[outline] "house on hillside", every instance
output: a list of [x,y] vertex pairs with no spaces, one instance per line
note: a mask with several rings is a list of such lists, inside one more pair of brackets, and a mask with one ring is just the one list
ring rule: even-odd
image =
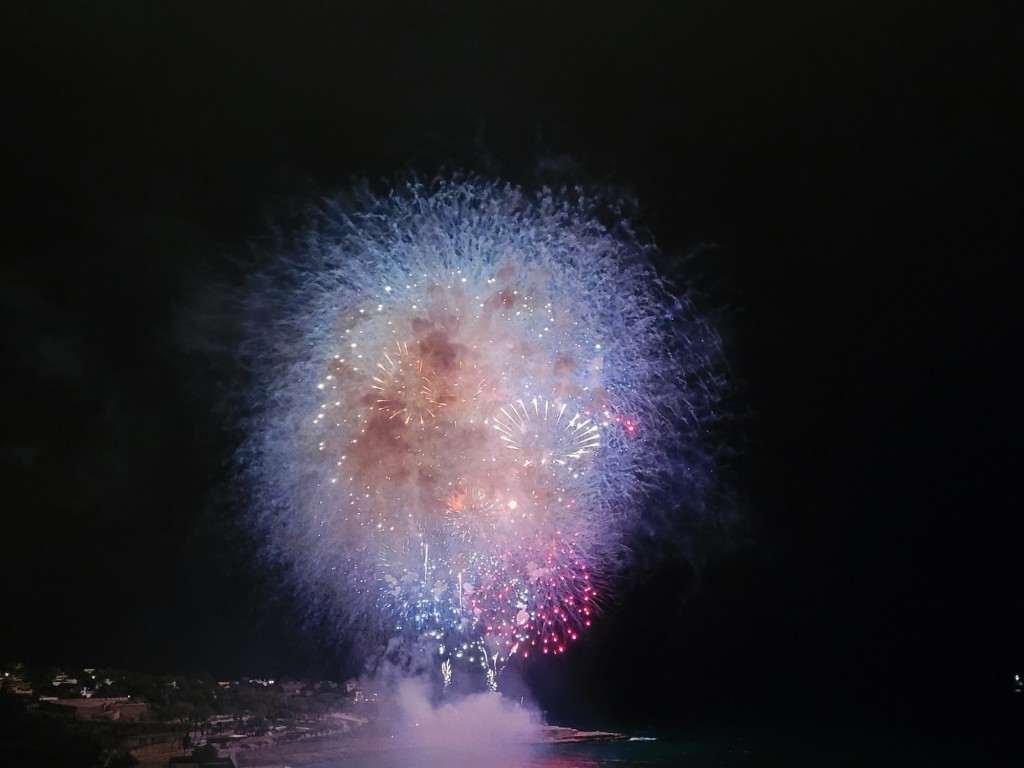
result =
[[148,705],[143,702],[132,702],[129,697],[120,697],[98,698],[93,697],[85,699],[69,699],[59,700],[62,706],[74,709],[77,718],[84,720],[109,720],[132,721],[138,720],[148,709]]

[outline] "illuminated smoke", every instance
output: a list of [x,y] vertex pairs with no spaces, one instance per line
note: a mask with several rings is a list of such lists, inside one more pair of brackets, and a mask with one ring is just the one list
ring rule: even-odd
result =
[[638,242],[625,222],[603,222],[597,202],[546,193],[532,197],[511,186],[468,181],[408,185],[382,198],[365,193],[347,202],[330,202],[252,287],[248,357],[253,369],[252,415],[242,459],[254,495],[253,524],[268,558],[288,574],[292,589],[343,632],[377,625],[386,633],[433,637],[450,680],[451,659],[467,659],[488,669],[492,679],[508,656],[563,652],[592,624],[651,491],[664,490],[699,507],[708,472],[702,440],[719,396],[717,337],[689,304],[668,292],[651,266],[652,247]]

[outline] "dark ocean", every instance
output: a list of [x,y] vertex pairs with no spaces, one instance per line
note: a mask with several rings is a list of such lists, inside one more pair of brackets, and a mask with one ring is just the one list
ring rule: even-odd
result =
[[979,767],[1022,765],[1018,737],[1024,740],[1024,733],[978,734],[977,741],[939,734],[925,735],[914,732],[823,729],[801,733],[768,730],[744,732],[713,730],[665,733],[615,742],[552,745],[482,751],[453,749],[399,749],[383,753],[351,755],[321,764],[317,768],[667,768],[677,766],[693,768],[764,766],[784,768],[844,768],[888,766],[975,766]]

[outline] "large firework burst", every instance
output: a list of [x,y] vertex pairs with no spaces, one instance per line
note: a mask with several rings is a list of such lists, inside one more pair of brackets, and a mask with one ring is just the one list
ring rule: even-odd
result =
[[436,637],[441,648],[475,648],[481,659],[563,652],[590,624],[648,491],[669,481],[680,496],[700,494],[705,478],[699,461],[681,465],[679,457],[701,455],[702,431],[718,400],[717,337],[689,304],[667,291],[650,264],[651,246],[639,243],[627,226],[600,224],[596,203],[547,193],[530,197],[513,186],[472,181],[408,184],[382,198],[365,193],[346,203],[332,202],[254,284],[248,356],[254,367],[253,413],[242,458],[254,492],[253,524],[269,558],[285,566],[293,587],[344,627],[354,617],[380,617],[386,629]]

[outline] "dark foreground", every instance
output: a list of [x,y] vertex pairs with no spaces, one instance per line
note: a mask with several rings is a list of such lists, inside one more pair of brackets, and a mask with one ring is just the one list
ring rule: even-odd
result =
[[1003,731],[977,735],[977,740],[966,740],[959,736],[924,736],[909,732],[823,729],[804,733],[754,730],[742,732],[725,729],[709,729],[701,731],[666,733],[648,736],[628,736],[603,732],[590,739],[585,733],[535,744],[463,747],[459,745],[420,747],[395,742],[394,737],[318,740],[234,756],[238,768],[431,768],[435,766],[487,768],[666,768],[677,766],[696,768],[759,766],[786,768],[851,768],[887,766],[1024,766],[1024,753],[1020,741],[1024,734]]

